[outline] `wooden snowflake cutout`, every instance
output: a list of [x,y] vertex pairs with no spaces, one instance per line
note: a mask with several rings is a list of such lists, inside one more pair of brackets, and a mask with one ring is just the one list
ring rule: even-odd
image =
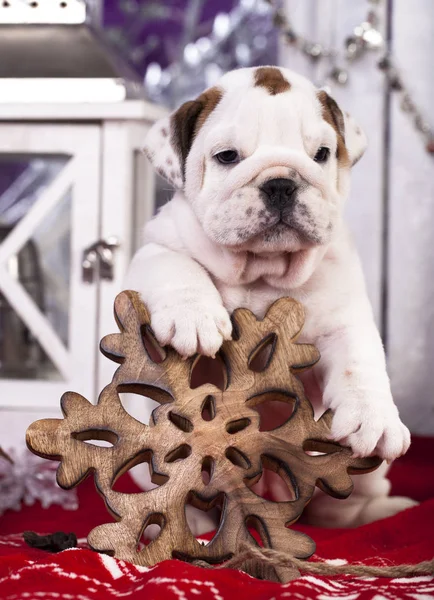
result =
[[[354,487],[348,473],[368,472],[381,463],[377,458],[353,458],[350,450],[329,441],[331,411],[315,422],[312,408],[295,373],[316,364],[320,355],[312,345],[295,343],[304,322],[303,307],[295,301],[287,298],[276,301],[262,321],[245,309],[238,309],[233,316],[235,340],[224,343],[220,354],[225,374],[220,387],[210,383],[194,384],[192,377],[198,370],[199,357],[183,360],[174,350],[160,347],[151,333],[149,313],[135,292],[121,292],[115,302],[115,315],[121,333],[106,336],[101,343],[101,352],[120,364],[111,382],[102,392],[95,406],[74,391],[64,394],[60,403],[65,419],[46,419],[32,423],[27,432],[27,445],[37,455],[60,461],[56,479],[62,488],[71,489],[93,471],[96,486],[117,522],[98,526],[89,533],[88,540],[91,548],[140,565],[153,565],[163,560],[177,558],[188,561],[201,560],[213,564],[221,563],[237,554],[242,545],[260,543],[298,558],[308,558],[315,551],[315,543],[307,536],[288,527],[298,519],[317,486],[332,496],[345,499]],[[196,540],[188,525],[185,508],[189,504],[205,511],[221,505],[220,524],[214,538],[206,546]],[[113,490],[116,479],[136,465],[147,461],[156,488],[146,492],[128,494]],[[292,491],[292,499],[281,503],[267,500],[256,493],[255,486],[265,469],[274,471]],[[141,423],[125,411],[119,396],[123,392],[133,392],[156,400],[160,405],[153,411],[149,425]],[[261,420],[266,403],[279,401],[293,407],[290,416],[275,429],[266,430]],[[285,582],[299,575],[295,569],[279,567],[262,569],[250,559],[240,568],[253,575]],[[159,535],[147,545],[140,544],[142,533],[152,523],[161,527]],[[101,447],[84,442],[97,439],[110,442],[112,447]]]

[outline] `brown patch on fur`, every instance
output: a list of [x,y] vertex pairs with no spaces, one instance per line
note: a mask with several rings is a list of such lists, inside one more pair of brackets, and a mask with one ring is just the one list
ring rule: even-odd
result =
[[172,131],[172,144],[179,156],[183,173],[185,170],[185,163],[195,137],[200,129],[221,100],[222,96],[222,92],[218,87],[213,87],[202,93],[196,100],[185,102],[174,114],[171,119]]
[[214,87],[208,90],[207,90],[200,95],[196,101],[202,103],[202,109],[196,122],[196,125],[194,131],[195,136],[219,103],[223,95],[221,89]]
[[288,91],[291,87],[290,83],[286,80],[280,70],[275,67],[258,67],[255,72],[255,87],[264,87],[270,95],[276,95]]
[[344,168],[350,166],[350,162],[348,152],[345,143],[345,130],[343,113],[334,99],[329,96],[324,90],[318,92],[317,96],[322,106],[322,113],[324,120],[328,123],[335,129],[337,136],[337,148],[336,155],[339,165]]
[[351,377],[353,373],[352,372],[351,370],[347,369],[345,372],[345,376],[347,377]]

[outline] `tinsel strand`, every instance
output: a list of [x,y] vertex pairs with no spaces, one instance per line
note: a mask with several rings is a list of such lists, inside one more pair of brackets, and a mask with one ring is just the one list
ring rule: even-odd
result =
[[[383,72],[392,91],[400,96],[400,108],[411,120],[413,127],[423,138],[426,151],[430,154],[434,154],[434,130],[426,120],[422,112],[413,99],[396,65],[396,61],[388,51],[377,63],[378,68]],[[335,49],[323,47],[320,43],[310,41],[295,31],[289,19],[281,8],[277,6],[275,0],[264,0],[273,8],[274,14],[273,19],[275,27],[279,30],[284,41],[289,45],[302,52],[312,60],[327,59],[331,57],[335,59],[340,56],[340,52]],[[376,10],[369,10],[365,21],[354,29],[354,33],[346,38],[344,43],[345,47],[344,54],[348,66],[354,60],[362,57],[368,50],[381,48],[382,37],[378,30],[379,19]],[[344,69],[334,66],[329,76],[337,83],[344,85],[348,82],[348,73]],[[374,0],[369,0],[371,4],[379,4]]]

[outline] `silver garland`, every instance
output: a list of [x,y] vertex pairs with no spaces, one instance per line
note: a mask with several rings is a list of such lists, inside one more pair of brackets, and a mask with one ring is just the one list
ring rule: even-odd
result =
[[[384,74],[390,90],[399,96],[399,102],[401,110],[408,115],[415,129],[421,136],[424,142],[426,151],[430,154],[434,154],[434,130],[426,120],[422,112],[414,100],[409,89],[405,83],[393,57],[387,50],[385,41],[379,29],[380,21],[378,9],[381,0],[368,0],[370,5],[366,18],[361,24],[355,27],[352,33],[345,40],[343,49],[326,48],[319,43],[308,40],[296,31],[284,11],[275,4],[274,0],[266,0],[273,9],[273,21],[275,26],[280,32],[285,42],[299,51],[312,60],[317,61],[321,59],[332,59],[334,64],[326,78],[327,82],[334,82],[340,85],[346,85],[349,80],[351,66],[352,62],[361,58],[369,51],[383,51],[383,55],[376,65]],[[335,66],[344,62],[346,66]]]

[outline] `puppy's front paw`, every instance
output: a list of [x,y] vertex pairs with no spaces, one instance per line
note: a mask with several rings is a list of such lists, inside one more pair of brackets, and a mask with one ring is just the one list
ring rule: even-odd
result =
[[363,457],[375,454],[390,462],[402,455],[408,450],[410,443],[410,434],[408,429],[401,421],[395,405],[390,402],[383,404],[381,400],[375,402],[368,400],[346,398],[343,402],[335,403],[331,432],[331,437],[343,444],[351,447],[355,456]]
[[184,357],[188,357],[198,353],[208,356],[214,356],[220,348],[224,340],[231,340],[232,326],[229,315],[223,305],[216,303],[209,303],[191,302],[167,306],[153,311],[151,315],[151,326],[159,343],[163,345],[170,345],[180,354]]

